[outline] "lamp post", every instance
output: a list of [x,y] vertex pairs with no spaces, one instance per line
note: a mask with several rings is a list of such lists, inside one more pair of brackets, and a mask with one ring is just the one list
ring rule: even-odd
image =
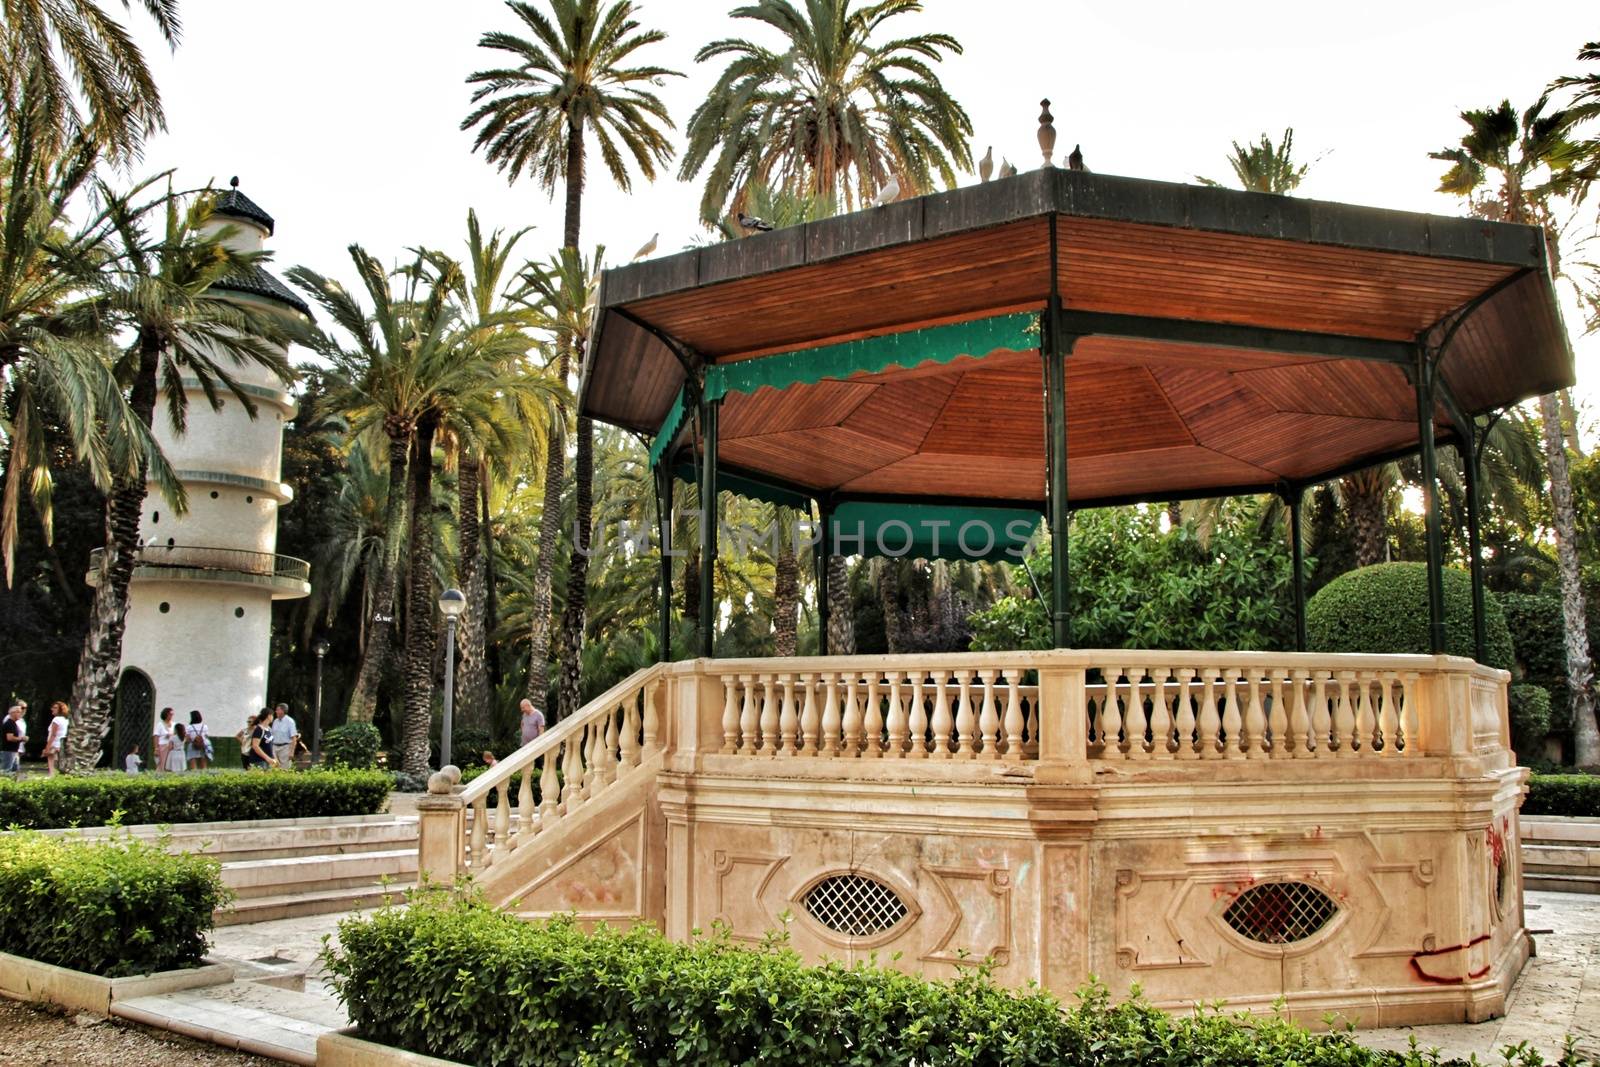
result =
[[323,663],[330,646],[326,637],[319,637],[312,646],[316,659],[315,694],[313,726],[312,761],[314,766],[320,764],[320,751],[323,692]]
[[448,588],[439,596],[438,607],[446,622],[446,643],[443,714],[441,729],[441,745],[440,768],[450,763],[452,751],[453,715],[453,678],[456,626],[467,605],[465,595],[458,589]]

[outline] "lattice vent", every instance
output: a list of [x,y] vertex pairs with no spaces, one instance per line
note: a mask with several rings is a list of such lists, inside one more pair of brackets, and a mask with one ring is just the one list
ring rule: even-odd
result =
[[1323,928],[1337,913],[1338,905],[1329,895],[1312,885],[1296,882],[1275,882],[1254,886],[1239,895],[1224,913],[1223,918],[1231,928],[1246,938],[1259,943],[1279,945],[1305,940]]
[[880,934],[898,925],[909,914],[906,905],[890,886],[869,877],[853,874],[828,877],[819,882],[807,893],[802,902],[807,911],[826,928],[850,937],[865,937]]

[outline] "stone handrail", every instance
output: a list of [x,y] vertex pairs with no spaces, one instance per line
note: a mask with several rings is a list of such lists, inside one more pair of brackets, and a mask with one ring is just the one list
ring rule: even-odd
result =
[[[660,716],[653,697],[666,667],[659,664],[634,673],[473,780],[459,794],[460,804],[471,816],[460,832],[463,861],[469,870],[483,868],[515,850],[525,837],[547,830],[604,791],[661,746]],[[510,801],[513,788],[516,794],[516,816]],[[491,794],[499,801],[490,807]]]

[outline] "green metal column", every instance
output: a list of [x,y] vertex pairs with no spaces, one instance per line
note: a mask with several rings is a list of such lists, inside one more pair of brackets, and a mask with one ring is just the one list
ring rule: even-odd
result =
[[1474,646],[1474,658],[1480,663],[1485,662],[1487,645],[1480,519],[1480,483],[1481,467],[1480,434],[1474,422],[1470,420],[1462,430],[1466,438],[1463,448],[1467,518],[1468,545],[1472,595]]
[[658,662],[669,662],[672,658],[672,610],[671,606],[672,584],[672,542],[671,515],[673,488],[671,473],[664,458],[653,470],[655,488],[660,572],[659,579]]
[[1433,654],[1444,653],[1446,643],[1444,617],[1443,568],[1443,538],[1438,496],[1437,461],[1434,434],[1434,370],[1427,348],[1418,344],[1416,352],[1416,386],[1426,537],[1430,649]]
[[1070,601],[1068,533],[1069,525],[1067,461],[1067,413],[1065,391],[1065,359],[1077,338],[1064,336],[1060,328],[1060,299],[1052,294],[1043,326],[1043,355],[1046,398],[1046,442],[1050,532],[1052,555],[1052,578],[1050,612],[1054,647],[1067,649],[1072,643]]
[[699,655],[710,659],[714,654],[714,637],[717,619],[714,589],[714,574],[717,550],[718,505],[717,470],[719,400],[702,399],[699,407],[702,431],[702,447],[700,487],[701,516],[700,521],[701,554],[700,575],[700,614]]
[[830,617],[830,608],[827,579],[830,541],[831,509],[826,502],[818,499],[817,504],[820,527],[820,538],[814,549],[814,561],[817,603],[818,627],[818,655],[829,655],[828,632]]
[[1297,487],[1285,495],[1290,517],[1290,528],[1292,545],[1293,591],[1295,621],[1296,651],[1302,652],[1307,651],[1306,609],[1302,522],[1303,488]]

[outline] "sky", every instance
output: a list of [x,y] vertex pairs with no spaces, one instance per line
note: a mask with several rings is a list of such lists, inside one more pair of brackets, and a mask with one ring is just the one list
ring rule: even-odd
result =
[[[1294,127],[1296,155],[1314,163],[1298,194],[1316,199],[1460,215],[1459,201],[1433,191],[1445,166],[1427,154],[1460,140],[1462,109],[1492,106],[1504,97],[1523,108],[1558,74],[1579,72],[1574,56],[1583,42],[1600,39],[1600,7],[1591,0],[1529,0],[1515,7],[1475,0],[1349,0],[1336,4],[1161,0],[1116,4],[1053,0],[925,0],[924,12],[892,21],[895,32],[940,31],[955,35],[965,49],[938,67],[947,87],[973,117],[975,158],[989,145],[1023,170],[1041,163],[1035,135],[1040,99],[1050,98],[1059,136],[1057,163],[1078,143],[1092,170],[1159,180],[1229,179],[1229,144]],[[458,128],[469,107],[468,74],[495,61],[476,44],[483,31],[520,26],[500,0],[184,0],[184,40],[169,54],[144,19],[139,29],[163,94],[170,131],[151,139],[144,158],[147,169],[177,168],[182,182],[223,184],[238,174],[242,190],[276,217],[275,270],[299,264],[352,281],[346,246],[355,241],[387,262],[418,244],[458,251],[464,243],[466,212],[472,206],[487,227],[535,228],[519,248],[542,258],[560,243],[561,207],[526,179],[513,185],[472,150],[472,135]],[[584,207],[584,249],[603,243],[609,262],[624,262],[657,231],[660,255],[687,246],[697,235],[698,184],[675,181],[675,171],[626,195],[593,169]],[[766,32],[728,17],[734,0],[637,0],[639,21],[667,32],[668,40],[641,55],[688,76],[669,80],[660,93],[681,130],[721,68],[694,64],[694,52],[709,39]],[[1580,398],[1600,410],[1600,337],[1576,340]]]

